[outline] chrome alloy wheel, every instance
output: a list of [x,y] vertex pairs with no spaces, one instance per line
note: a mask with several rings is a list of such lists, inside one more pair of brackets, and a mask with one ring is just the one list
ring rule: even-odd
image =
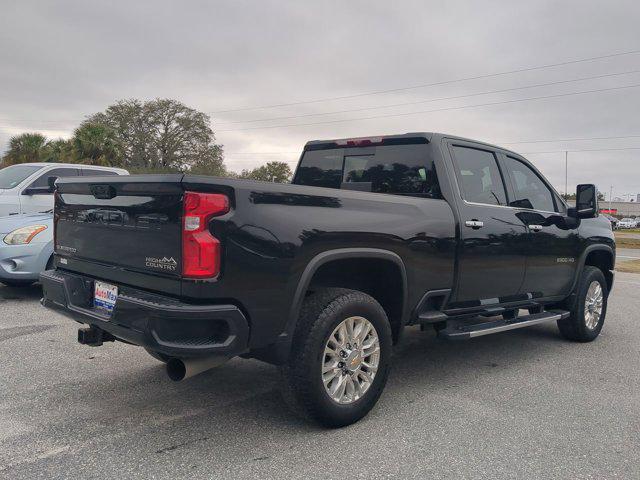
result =
[[584,313],[586,327],[591,330],[595,329],[601,317],[604,297],[602,287],[598,281],[592,281],[586,293]]
[[345,319],[337,326],[329,337],[325,346],[322,367],[322,379],[327,393],[332,400],[340,404],[350,404],[361,398],[371,386],[376,375],[380,360],[380,343],[377,332],[373,324],[363,317],[356,316]]

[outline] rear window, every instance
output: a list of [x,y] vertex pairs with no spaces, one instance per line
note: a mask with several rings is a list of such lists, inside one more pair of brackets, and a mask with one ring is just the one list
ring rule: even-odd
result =
[[441,198],[439,186],[434,163],[426,144],[411,144],[370,147],[317,150],[305,151],[295,176],[293,183],[300,185],[305,185],[341,189],[350,189],[392,194],[409,195],[431,198]]

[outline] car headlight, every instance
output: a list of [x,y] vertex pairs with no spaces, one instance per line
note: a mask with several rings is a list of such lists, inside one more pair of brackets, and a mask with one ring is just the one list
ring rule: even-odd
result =
[[22,227],[15,230],[11,232],[4,237],[4,243],[11,245],[20,245],[29,244],[33,239],[37,235],[41,232],[47,229],[47,225],[31,225],[33,226]]

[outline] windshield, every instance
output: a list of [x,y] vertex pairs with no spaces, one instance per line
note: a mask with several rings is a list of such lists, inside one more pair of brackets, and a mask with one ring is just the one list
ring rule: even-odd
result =
[[13,165],[0,170],[0,189],[11,189],[15,187],[42,167],[30,165]]

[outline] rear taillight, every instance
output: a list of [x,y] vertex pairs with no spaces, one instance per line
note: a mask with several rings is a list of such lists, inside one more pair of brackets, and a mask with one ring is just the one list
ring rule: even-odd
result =
[[193,278],[211,278],[219,275],[221,260],[221,248],[219,240],[210,233],[208,227],[209,220],[214,217],[225,214],[229,211],[229,201],[226,195],[220,194],[185,192],[184,199],[184,209],[182,239],[182,272],[184,277]]

